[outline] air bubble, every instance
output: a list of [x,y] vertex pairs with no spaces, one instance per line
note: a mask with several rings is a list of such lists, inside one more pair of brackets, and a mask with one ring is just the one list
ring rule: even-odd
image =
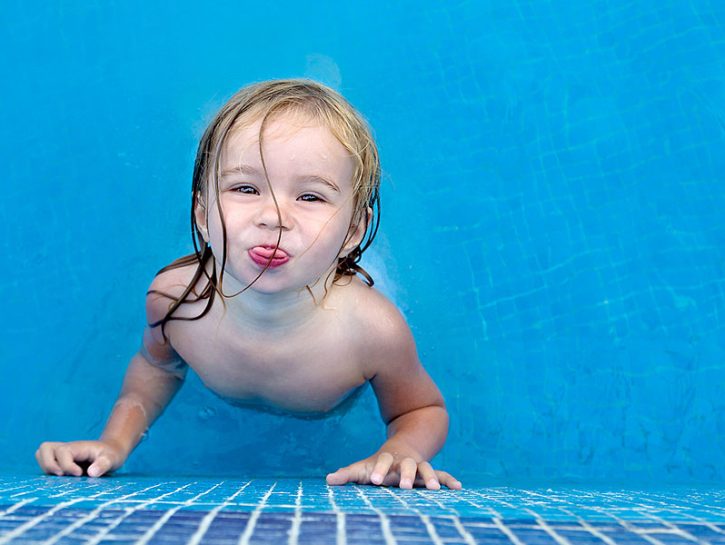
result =
[[216,414],[216,410],[211,407],[207,406],[198,411],[198,417],[202,419],[203,420],[207,420],[215,416]]

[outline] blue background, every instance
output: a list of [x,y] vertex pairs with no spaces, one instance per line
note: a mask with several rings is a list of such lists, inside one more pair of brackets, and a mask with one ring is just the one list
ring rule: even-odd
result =
[[[422,362],[444,393],[452,420],[448,443],[433,463],[469,484],[532,482],[723,482],[725,475],[725,217],[725,4],[716,1],[542,2],[497,0],[466,3],[341,4],[281,2],[265,8],[250,3],[4,2],[1,24],[0,157],[3,167],[2,303],[0,465],[8,470],[37,470],[33,453],[42,440],[96,439],[116,398],[128,361],[139,346],[144,322],[144,293],[158,268],[191,250],[188,207],[195,146],[211,116],[241,85],[269,78],[308,76],[339,89],[370,120],[379,144],[384,171],[382,229],[365,262],[380,287],[402,310],[415,333]],[[191,373],[186,385],[124,466],[123,472],[319,476],[373,453],[385,437],[371,388],[348,413],[310,422],[225,406]]]

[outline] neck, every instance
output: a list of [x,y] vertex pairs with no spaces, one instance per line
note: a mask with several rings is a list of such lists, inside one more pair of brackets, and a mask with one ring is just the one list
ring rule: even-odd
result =
[[267,335],[275,336],[298,330],[314,322],[326,307],[325,302],[325,279],[329,277],[326,283],[327,293],[331,292],[334,275],[327,271],[315,284],[299,289],[273,293],[262,293],[254,289],[254,285],[240,293],[245,287],[229,274],[223,276],[223,290],[227,316],[244,329],[260,336]]

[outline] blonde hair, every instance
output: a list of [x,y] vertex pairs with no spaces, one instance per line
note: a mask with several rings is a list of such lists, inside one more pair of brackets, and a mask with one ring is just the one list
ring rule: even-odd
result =
[[[226,253],[227,235],[222,211],[219,205],[218,182],[221,172],[221,155],[223,147],[230,133],[240,125],[262,119],[259,131],[259,150],[266,179],[273,196],[279,219],[281,214],[269,180],[262,150],[264,127],[277,116],[284,113],[301,114],[331,131],[354,159],[352,225],[365,221],[364,239],[346,256],[338,259],[333,284],[345,276],[362,275],[371,287],[375,282],[359,264],[360,259],[375,237],[380,222],[380,167],[378,151],[367,122],[346,99],[333,89],[309,79],[280,79],[261,82],[246,86],[233,95],[214,117],[202,136],[197,150],[192,182],[191,224],[194,253],[181,257],[157,272],[157,276],[167,270],[194,264],[198,266],[190,282],[178,298],[154,289],[148,291],[170,298],[172,302],[164,318],[149,325],[153,328],[161,324],[163,337],[166,341],[164,329],[167,322],[173,319],[197,320],[210,311],[216,293],[224,300],[222,289]],[[200,196],[207,195],[210,185],[217,193],[217,204],[221,220],[223,244],[220,276],[217,280],[216,264],[210,246],[204,239],[196,222],[195,212]],[[208,298],[208,303],[200,315],[193,318],[179,318],[172,315],[181,304],[196,302]],[[207,277],[207,285],[195,299],[189,299],[194,287],[203,274]],[[249,288],[266,271],[266,266],[255,279],[239,293]],[[210,259],[212,264],[211,276],[206,272],[206,264]],[[280,221],[280,238],[282,230]]]

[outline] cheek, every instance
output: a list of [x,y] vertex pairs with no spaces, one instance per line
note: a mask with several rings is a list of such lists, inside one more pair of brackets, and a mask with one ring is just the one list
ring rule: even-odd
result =
[[207,228],[210,239],[215,239],[219,237],[221,233],[221,222],[218,213],[214,210],[210,210],[207,220],[208,222],[207,224],[208,228]]
[[317,222],[312,230],[316,236],[317,241],[321,242],[324,241],[324,246],[334,246],[338,249],[347,237],[350,227],[351,220],[343,210],[339,210],[337,214],[333,214],[321,221]]
[[[209,211],[208,224],[208,229],[207,229],[209,241],[215,249],[220,249],[222,244],[223,237],[222,222],[218,210],[214,209]],[[230,227],[229,218],[225,214],[224,221],[224,228],[226,229],[227,237],[229,239],[230,231]]]

